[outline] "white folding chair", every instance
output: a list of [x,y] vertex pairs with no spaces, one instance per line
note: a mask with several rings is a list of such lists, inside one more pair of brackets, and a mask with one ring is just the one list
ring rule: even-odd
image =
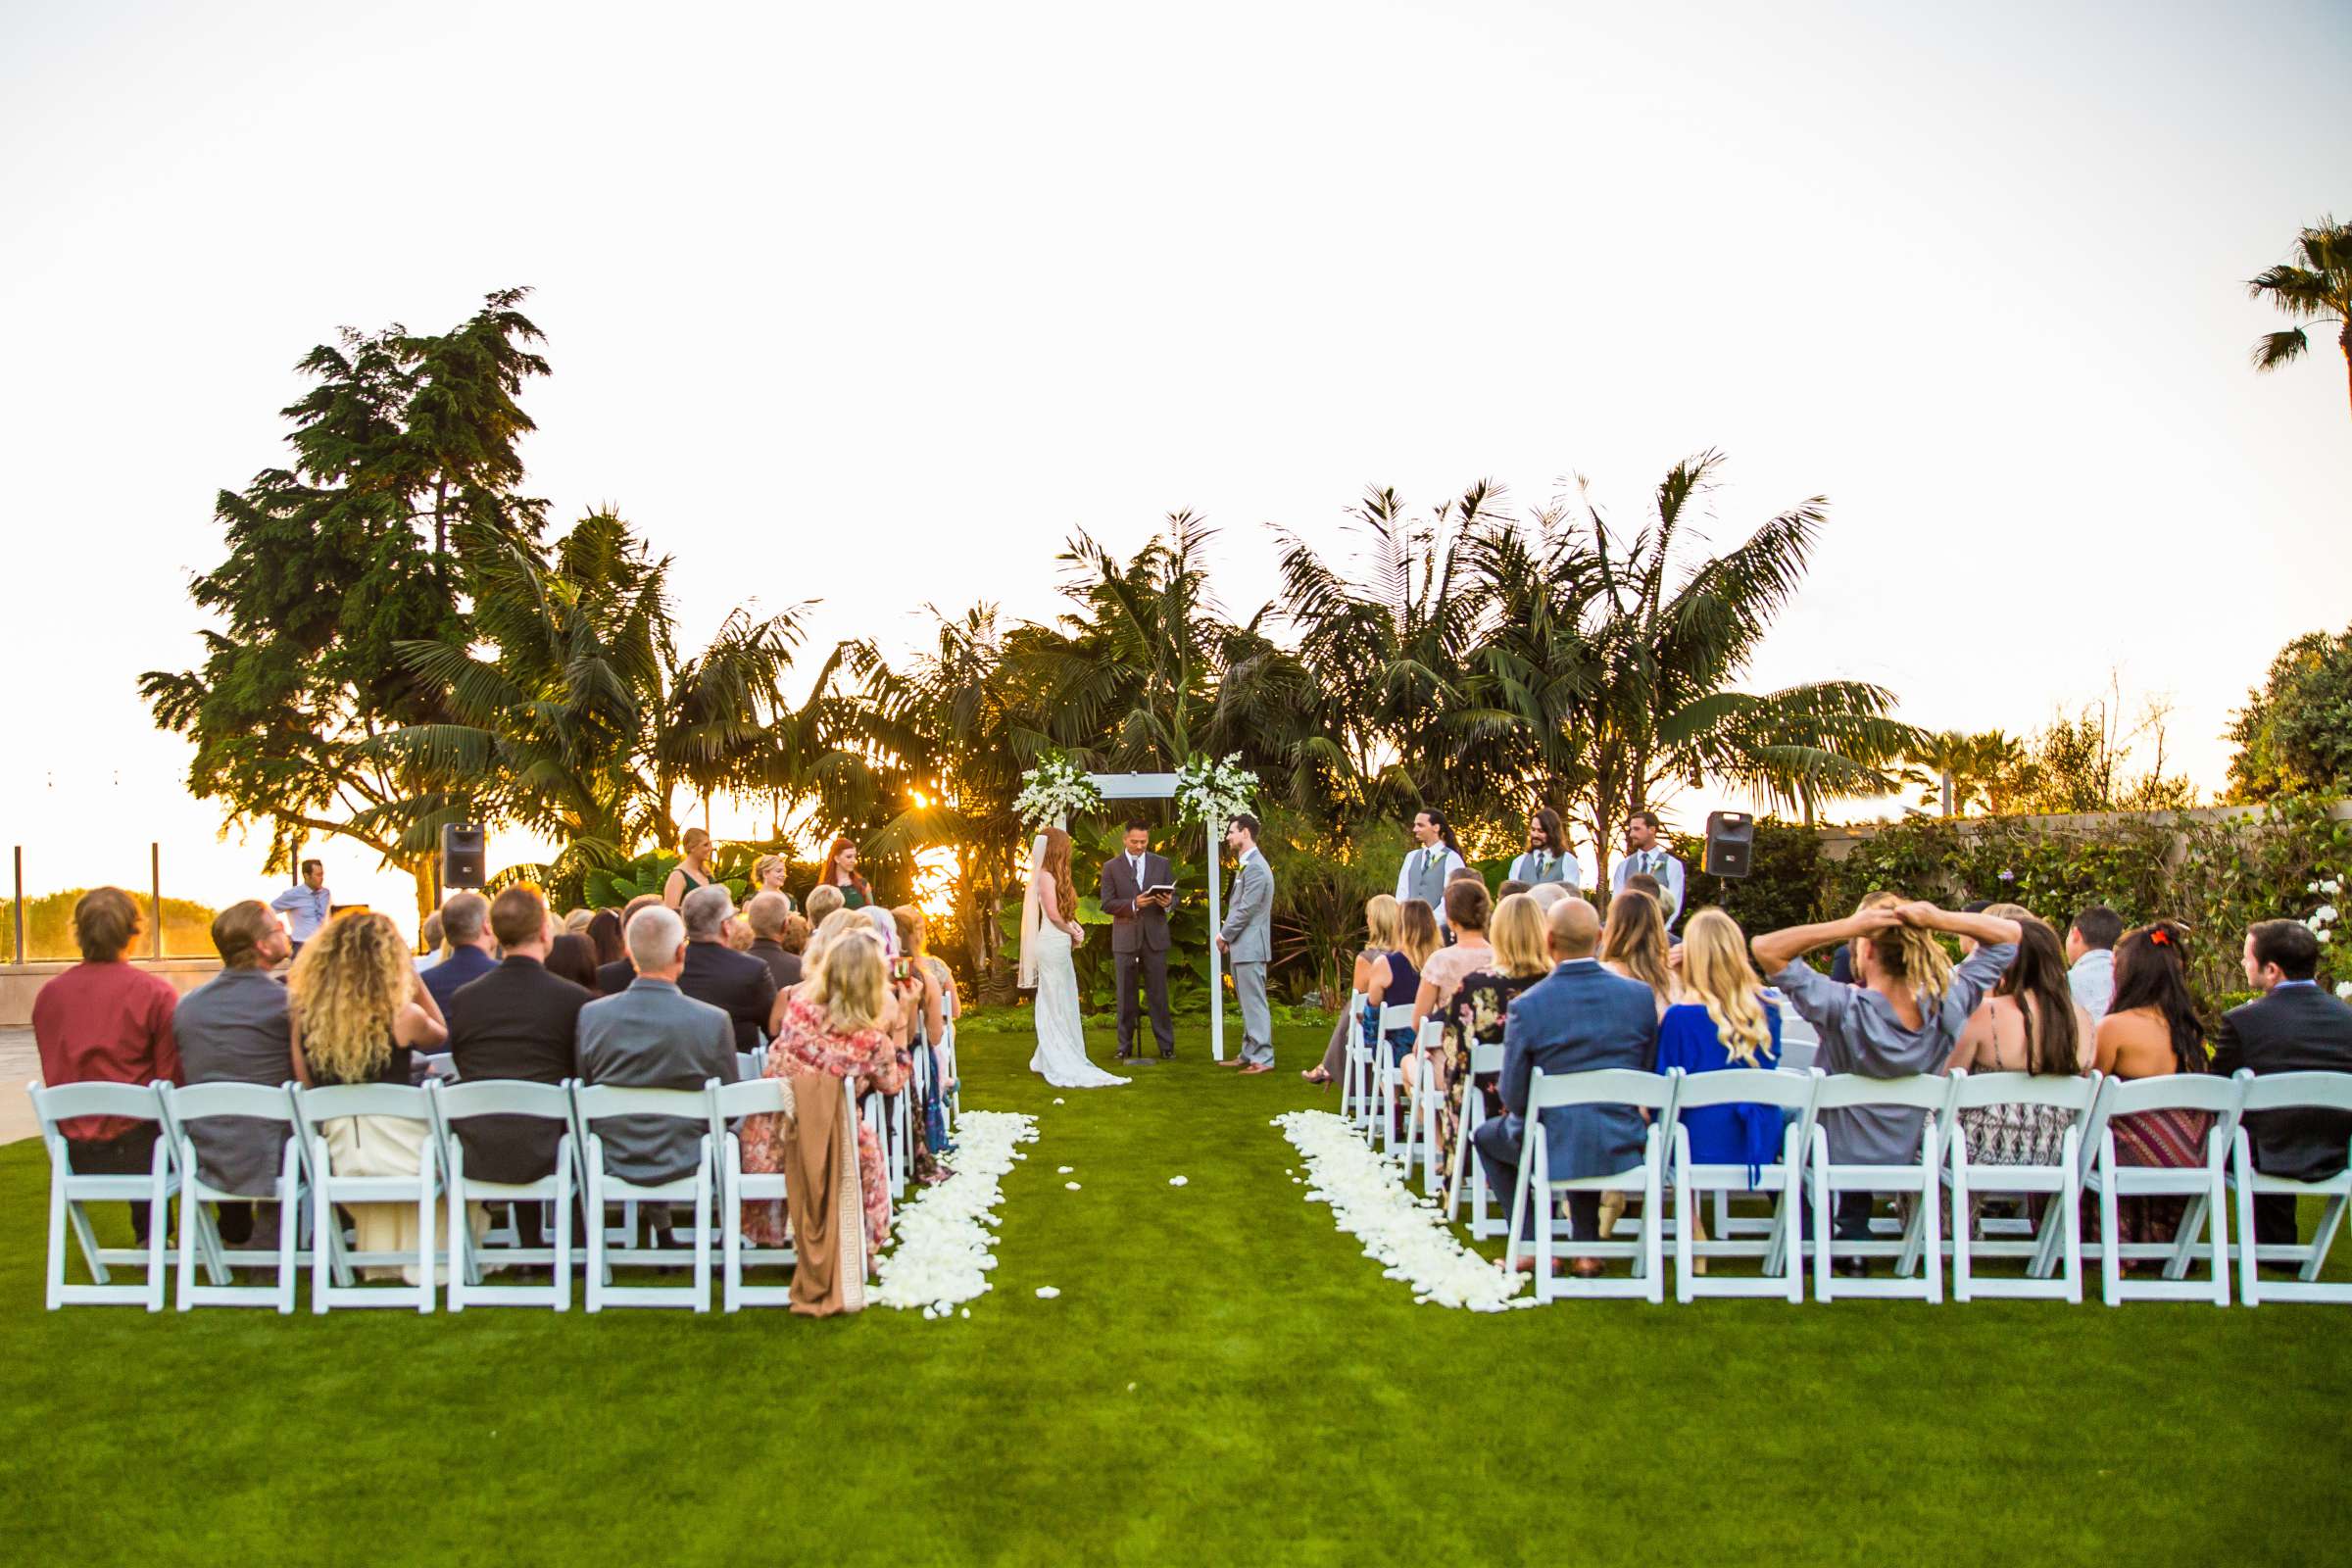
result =
[[[696,1091],[573,1084],[571,1094],[575,1146],[579,1151],[589,1231],[584,1308],[593,1315],[610,1306],[685,1307],[708,1313],[716,1154],[708,1132],[710,1094],[718,1086],[715,1077]],[[603,1220],[606,1203],[621,1200],[658,1202],[690,1202],[693,1206],[692,1286],[614,1286],[608,1277],[612,1266],[672,1267],[679,1259],[678,1251],[652,1248],[609,1247]],[[651,1115],[692,1121],[699,1127],[697,1163],[691,1175],[661,1183],[635,1184],[609,1172],[597,1122],[621,1115]]]
[[944,1079],[943,1101],[947,1124],[951,1134],[960,1114],[960,1078],[956,1050],[956,1020],[951,1016],[944,1020],[943,1037],[938,1050],[939,1069]]
[[[435,1308],[438,1200],[441,1189],[439,1148],[427,1090],[415,1086],[370,1083],[289,1090],[306,1147],[312,1201],[312,1305],[315,1315],[339,1307],[407,1307],[428,1314]],[[354,1116],[383,1117],[419,1123],[424,1131],[416,1174],[368,1177],[334,1172],[323,1126],[327,1121]],[[416,1250],[363,1250],[345,1246],[337,1203],[416,1203],[417,1211]],[[415,1268],[417,1283],[389,1286],[356,1284],[354,1270],[367,1267]]]
[[[2229,1306],[2227,1168],[2245,1084],[2205,1074],[2173,1074],[2130,1081],[2109,1077],[2102,1084],[2083,1141],[2080,1181],[2098,1196],[2100,1237],[2082,1244],[2086,1253],[2095,1248],[2101,1262],[2103,1298],[2112,1306],[2129,1299],[2208,1300],[2216,1306]],[[2214,1116],[2202,1164],[2186,1167],[2141,1166],[2117,1161],[2113,1118],[2166,1109],[2205,1110]],[[2173,1242],[2125,1244],[2118,1240],[2119,1200],[2152,1196],[2183,1196],[2187,1202]],[[2208,1234],[2209,1278],[2201,1281],[2186,1277],[2201,1234]],[[2128,1278],[2122,1266],[2126,1261],[2163,1261],[2163,1277],[2151,1280]]]
[[1360,991],[1351,991],[1344,1014],[1342,1092],[1339,1112],[1351,1126],[1369,1130],[1373,1053],[1363,1043],[1365,997]]
[[1465,1183],[1471,1195],[1470,1234],[1476,1239],[1505,1234],[1499,1211],[1504,1195],[1493,1194],[1498,1213],[1491,1218],[1487,1203],[1492,1191],[1486,1179],[1484,1168],[1472,1150],[1472,1135],[1480,1118],[1475,1112],[1481,1105],[1475,1080],[1481,1075],[1500,1073],[1504,1052],[1503,1045],[1473,1042],[1470,1051],[1469,1080],[1464,1083],[1462,1107],[1454,1147],[1450,1153],[1446,1211],[1448,1222],[1455,1218]]
[[[165,1301],[165,1259],[170,1200],[179,1188],[179,1176],[172,1140],[163,1134],[161,1102],[155,1086],[91,1082],[49,1087],[36,1080],[27,1087],[51,1164],[46,1308],[53,1311],[65,1304],[138,1304],[160,1313]],[[147,1174],[75,1174],[70,1164],[70,1142],[60,1128],[65,1120],[93,1114],[159,1123],[159,1135]],[[147,1204],[149,1231],[145,1247],[101,1248],[84,1203],[109,1200]],[[70,1225],[94,1283],[69,1286],[65,1279],[66,1235]],[[146,1265],[144,1285],[112,1284],[108,1264]]]
[[[1966,1302],[1977,1297],[2082,1299],[2081,1144],[2098,1095],[2103,1075],[2064,1076],[2004,1072],[1973,1074],[1956,1069],[1945,1121],[1948,1152],[1954,1300]],[[2006,1103],[2054,1106],[2070,1113],[2057,1165],[1974,1164],[1962,1111]],[[1988,1226],[1984,1240],[1973,1236],[1971,1199],[1987,1193],[2042,1196],[2048,1200],[2039,1231],[2027,1239],[2008,1239]],[[2028,1277],[1976,1276],[1977,1259],[2031,1258]]]
[[911,1162],[911,1148],[908,1115],[908,1103],[913,1086],[911,1072],[906,1083],[897,1094],[880,1097],[883,1101],[886,1163],[892,1199],[896,1200],[904,1196]]
[[[304,1159],[293,1102],[285,1086],[223,1082],[181,1087],[166,1084],[158,1086],[180,1175],[177,1305],[183,1313],[198,1305],[264,1305],[287,1315],[295,1310],[296,1274],[304,1253],[300,1245]],[[228,1116],[270,1122],[286,1130],[279,1172],[268,1194],[254,1195],[221,1190],[205,1181],[189,1124]],[[232,1251],[224,1245],[211,1202],[276,1203],[278,1245],[274,1251]],[[275,1283],[241,1287],[233,1283],[235,1268],[275,1268]],[[198,1282],[197,1267],[201,1259],[207,1283]]]
[[[786,1079],[762,1077],[715,1087],[710,1092],[711,1130],[723,1151],[719,1168],[722,1188],[722,1307],[730,1314],[745,1306],[789,1305],[789,1285],[746,1285],[742,1277],[746,1266],[794,1265],[798,1260],[794,1247],[755,1248],[743,1236],[743,1204],[748,1201],[783,1201],[788,1195],[784,1173],[747,1173],[743,1170],[740,1136],[734,1124],[753,1114],[792,1116],[796,1107]],[[850,1123],[849,1135],[855,1143],[855,1122]]]
[[[1547,1301],[1560,1297],[1630,1297],[1663,1302],[1662,1203],[1663,1127],[1669,1123],[1681,1073],[1659,1074],[1629,1069],[1602,1069],[1548,1076],[1538,1068],[1532,1075],[1525,1115],[1525,1135],[1513,1193],[1510,1236],[1503,1264],[1515,1268],[1522,1251],[1521,1224],[1532,1202],[1536,1300]],[[1623,1170],[1595,1177],[1551,1179],[1543,1111],[1586,1104],[1632,1105],[1651,1112],[1639,1162]],[[1571,1240],[1556,1245],[1552,1238],[1552,1198],[1558,1194],[1612,1191],[1642,1196],[1641,1236],[1634,1240]],[[1550,1263],[1562,1257],[1632,1258],[1635,1267],[1629,1277],[1558,1280]]]
[[[564,1312],[570,1307],[574,1160],[569,1085],[480,1078],[458,1084],[428,1086],[445,1167],[450,1249],[448,1306],[454,1313],[471,1305],[537,1306]],[[461,1124],[483,1116],[511,1116],[557,1122],[562,1126],[551,1171],[545,1176],[524,1183],[503,1183],[467,1176]],[[468,1201],[553,1204],[553,1247],[476,1246],[465,1212]],[[495,1285],[483,1283],[484,1265],[543,1265],[551,1271],[547,1285]]]
[[[1395,1154],[1400,1139],[1396,1126],[1400,1075],[1399,1065],[1394,1058],[1394,1049],[1387,1040],[1393,1030],[1411,1030],[1413,1006],[1409,1004],[1379,1008],[1375,1028],[1375,1040],[1371,1048],[1376,1074],[1376,1099],[1377,1146],[1386,1153]],[[1410,1167],[1410,1124],[1403,1136],[1407,1171]]]
[[420,1071],[423,1075],[416,1086],[421,1087],[426,1083],[435,1082],[454,1084],[460,1081],[460,1074],[455,1065],[453,1055],[448,1053],[419,1054],[415,1056],[413,1071]]
[[[1840,1073],[1824,1079],[1815,1092],[1808,1165],[1813,1200],[1812,1251],[1815,1264],[1815,1299],[1826,1302],[1839,1296],[1916,1298],[1938,1304],[1942,1298],[1939,1116],[1953,1090],[1952,1079],[1932,1074],[1886,1079]],[[1821,1117],[1824,1111],[1862,1105],[1906,1107],[1925,1111],[1919,1159],[1909,1164],[1833,1162]],[[1900,1239],[1840,1241],[1836,1238],[1834,1196],[1842,1192],[1897,1193],[1916,1200]],[[1895,1277],[1834,1281],[1834,1256],[1895,1259]]]
[[[1803,1152],[1812,1128],[1814,1101],[1823,1076],[1817,1069],[1799,1073],[1769,1068],[1728,1068],[1683,1075],[1676,1094],[1673,1168],[1677,1300],[1686,1303],[1697,1297],[1782,1297],[1792,1302],[1802,1301]],[[1743,1164],[1692,1163],[1688,1130],[1680,1119],[1687,1109],[1753,1102],[1778,1108],[1785,1120],[1779,1162],[1751,1168]],[[1778,1194],[1763,1234],[1732,1233],[1727,1220],[1729,1193]],[[1758,1258],[1763,1271],[1753,1278],[1696,1273],[1694,1258]],[[1697,1210],[1708,1194],[1718,1198],[1714,1238],[1700,1242],[1694,1235]]]
[[[2352,1302],[2352,1283],[2320,1283],[2319,1276],[2352,1199],[2352,1165],[2332,1176],[2309,1182],[2263,1174],[2253,1166],[2251,1138],[2243,1119],[2246,1114],[2291,1108],[2314,1108],[2352,1111],[2352,1073],[2322,1071],[2287,1072],[2259,1077],[2242,1070],[2238,1076],[2245,1080],[2239,1124],[2234,1131],[2230,1178],[2236,1193],[2239,1299],[2249,1306],[2268,1300]],[[2253,1200],[2266,1196],[2324,1197],[2328,1202],[2309,1245],[2257,1244]],[[2261,1262],[2295,1264],[2296,1280],[2264,1282],[2260,1277]]]

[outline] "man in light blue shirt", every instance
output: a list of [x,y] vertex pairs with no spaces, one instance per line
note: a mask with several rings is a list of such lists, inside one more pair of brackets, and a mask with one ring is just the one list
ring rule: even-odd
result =
[[324,925],[332,912],[331,895],[325,885],[322,861],[313,858],[301,862],[301,884],[283,891],[270,902],[270,908],[286,915],[293,947],[296,952]]
[[2069,986],[2074,999],[2098,1022],[2109,1011],[2114,989],[2114,951],[2125,926],[2118,912],[2103,905],[2094,905],[2082,910],[2069,927],[2065,940],[2065,952],[2070,963]]

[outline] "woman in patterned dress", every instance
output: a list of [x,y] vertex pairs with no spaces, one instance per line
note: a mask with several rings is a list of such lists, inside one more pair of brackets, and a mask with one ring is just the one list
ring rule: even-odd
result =
[[[2211,1055],[2204,1029],[2185,980],[2185,927],[2168,920],[2128,932],[2115,948],[2113,1002],[2097,1028],[2095,1063],[2100,1070],[2123,1080],[2208,1071]],[[2212,1119],[2209,1111],[2170,1108],[2109,1118],[2119,1164],[2180,1168],[2203,1165]],[[2166,1243],[2175,1240],[2187,1200],[2180,1196],[2121,1199],[2117,1222],[2124,1243]],[[2085,1209],[2095,1225],[2096,1206],[2085,1194]]]
[[[1465,975],[1442,1014],[1446,1025],[1445,1046],[1436,1067],[1436,1149],[1451,1161],[1464,1116],[1475,1122],[1503,1113],[1495,1073],[1478,1075],[1474,1082],[1481,1099],[1470,1102],[1472,1046],[1501,1044],[1509,1004],[1520,993],[1551,972],[1552,965],[1545,940],[1545,915],[1543,906],[1530,895],[1516,894],[1501,899],[1491,921],[1492,966]],[[1448,1180],[1460,1180],[1464,1173],[1456,1168]]]
[[[2008,906],[1995,906],[1985,912],[2017,919],[2023,932],[2018,957],[1971,1016],[1946,1066],[1975,1073],[2023,1072],[2048,1076],[2077,1076],[2090,1069],[2094,1023],[2071,995],[2063,950],[2055,931],[2041,919]],[[2009,1102],[1961,1109],[1959,1118],[1971,1163],[1992,1165],[2051,1165],[2058,1162],[2074,1113],[2060,1106]]]

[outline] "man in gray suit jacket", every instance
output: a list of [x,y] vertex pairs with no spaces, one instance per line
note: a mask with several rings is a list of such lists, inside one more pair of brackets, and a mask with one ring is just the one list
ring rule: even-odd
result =
[[[637,977],[624,992],[582,1005],[577,1022],[577,1065],[583,1083],[699,1091],[711,1077],[728,1084],[739,1076],[733,1025],[726,1011],[683,995],[676,984],[686,960],[686,933],[679,914],[662,906],[644,909],[628,923],[626,941]],[[696,1169],[708,1120],[663,1116],[606,1117],[592,1129],[604,1144],[606,1171],[626,1181],[651,1185],[680,1179]]]
[[1270,916],[1275,881],[1257,841],[1261,825],[1253,815],[1242,812],[1230,821],[1226,844],[1239,860],[1231,905],[1217,941],[1230,962],[1244,1022],[1244,1043],[1238,1060],[1243,1074],[1262,1074],[1273,1068],[1272,1027],[1266,990],[1266,969],[1271,956]]
[[[1657,1023],[1654,996],[1647,985],[1609,973],[1592,957],[1600,929],[1596,910],[1580,896],[1561,900],[1548,916],[1547,943],[1557,966],[1551,975],[1526,990],[1508,1005],[1499,1089],[1507,1113],[1481,1123],[1472,1136],[1492,1188],[1500,1195],[1512,1192],[1527,1132],[1525,1118],[1535,1068],[1553,1075],[1606,1068],[1655,1070]],[[1640,1161],[1644,1138],[1642,1113],[1631,1105],[1593,1104],[1559,1107],[1543,1113],[1549,1178],[1565,1180],[1616,1174]],[[1571,1236],[1580,1240],[1597,1239],[1598,1193],[1569,1194]],[[1578,1259],[1576,1273],[1589,1276],[1601,1270],[1598,1259]]]

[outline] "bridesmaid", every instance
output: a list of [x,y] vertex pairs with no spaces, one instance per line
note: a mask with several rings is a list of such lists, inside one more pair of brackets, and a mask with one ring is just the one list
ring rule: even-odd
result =
[[756,860],[753,868],[751,894],[755,896],[762,892],[774,892],[785,897],[787,911],[797,911],[799,906],[785,888],[790,863],[785,856],[772,854],[761,856]]
[[710,884],[712,879],[710,863],[714,850],[710,834],[701,827],[689,827],[681,840],[682,860],[669,874],[662,895],[664,905],[673,910],[678,909],[687,895]]
[[845,908],[861,909],[873,901],[870,886],[857,871],[858,853],[856,845],[847,836],[834,839],[826,857],[819,886],[833,886],[840,891]]

